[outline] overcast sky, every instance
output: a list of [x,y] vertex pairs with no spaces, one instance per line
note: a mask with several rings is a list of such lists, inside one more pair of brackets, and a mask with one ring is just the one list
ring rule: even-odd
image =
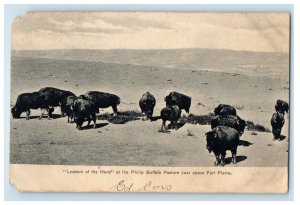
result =
[[205,48],[276,52],[289,52],[289,14],[285,13],[95,13],[87,12],[83,13],[69,12],[54,12],[50,13],[28,13],[24,17],[16,19],[13,25],[12,42],[12,49],[19,50],[72,49],[164,49],[189,48]]

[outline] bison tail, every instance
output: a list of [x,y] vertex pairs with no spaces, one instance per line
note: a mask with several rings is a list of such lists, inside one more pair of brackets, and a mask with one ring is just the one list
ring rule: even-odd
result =
[[116,98],[118,99],[117,103],[119,106],[120,102],[120,97]]

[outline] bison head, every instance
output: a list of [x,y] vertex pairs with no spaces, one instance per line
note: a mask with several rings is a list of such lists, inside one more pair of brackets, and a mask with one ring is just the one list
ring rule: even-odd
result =
[[214,131],[210,131],[205,134],[206,135],[206,139],[207,143],[206,147],[209,152],[210,153],[214,148],[216,144],[217,135]]
[[11,110],[12,115],[14,119],[16,119],[20,118],[22,112],[16,107],[13,107]]
[[246,124],[245,120],[239,119],[237,123],[238,123],[238,130],[239,128],[238,132],[241,134],[239,135],[243,134],[246,126]]
[[82,128],[82,127],[84,120],[82,117],[76,117],[75,116],[74,121],[76,124],[76,128],[79,130],[83,129]]
[[176,105],[176,101],[175,100],[172,96],[169,95],[165,97],[166,106],[171,106]]

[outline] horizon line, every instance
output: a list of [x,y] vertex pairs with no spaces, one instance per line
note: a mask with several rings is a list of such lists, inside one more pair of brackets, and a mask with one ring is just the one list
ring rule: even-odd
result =
[[238,52],[243,52],[262,53],[275,53],[290,54],[290,52],[278,51],[262,51],[244,50],[240,50],[221,48],[170,48],[166,49],[162,48],[141,49],[135,48],[67,48],[65,49],[34,49],[30,50],[16,49],[11,49],[11,51],[15,51],[19,52],[26,51],[24,52],[33,51],[58,51],[77,50],[118,50],[159,50],[197,50],[195,49],[202,50],[222,50]]

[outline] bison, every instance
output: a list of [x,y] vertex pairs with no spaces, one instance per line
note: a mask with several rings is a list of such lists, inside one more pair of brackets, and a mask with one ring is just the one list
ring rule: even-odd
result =
[[175,105],[173,106],[169,106],[162,109],[161,112],[162,126],[161,130],[162,132],[166,132],[167,131],[166,126],[166,122],[167,120],[171,122],[171,128],[172,128],[176,130],[178,129],[177,125],[177,121],[178,121],[181,115],[181,111],[179,107],[180,106]]
[[285,122],[284,116],[281,112],[277,111],[272,115],[271,121],[272,131],[272,132],[274,136],[273,139],[274,140],[280,139],[281,133],[282,128]]
[[210,153],[212,150],[216,158],[216,160],[214,163],[215,167],[219,165],[224,166],[225,164],[224,160],[226,155],[226,150],[230,150],[232,154],[232,163],[235,164],[237,163],[236,156],[237,152],[237,148],[239,144],[239,139],[240,135],[239,134],[234,128],[223,126],[219,126],[210,131],[205,134],[207,143],[206,147]]
[[151,119],[152,117],[154,108],[156,104],[156,100],[154,96],[151,93],[147,92],[146,93],[142,95],[141,99],[139,100],[139,104],[142,114],[143,112],[146,116],[146,119]]
[[181,111],[183,109],[185,110],[187,114],[189,114],[191,103],[191,97],[185,95],[177,92],[170,92],[168,96],[165,97],[166,106],[170,106],[177,105]]
[[74,114],[72,108],[72,107],[74,104],[74,102],[79,98],[75,96],[68,96],[66,102],[65,108],[65,112],[68,118],[67,122],[69,123],[70,121],[71,123],[74,118]]
[[13,118],[20,118],[21,114],[24,112],[26,112],[26,119],[29,120],[30,118],[30,110],[33,109],[41,109],[41,113],[39,119],[41,119],[45,111],[49,112],[48,113],[48,119],[50,119],[51,115],[54,110],[54,108],[50,106],[47,106],[47,105],[44,100],[39,94],[39,92],[35,92],[31,93],[26,93],[20,94],[17,98],[16,104],[15,105],[11,110],[11,111]]
[[70,91],[63,90],[51,87],[44,87],[46,88],[41,88],[39,91],[40,96],[42,97],[45,102],[47,106],[51,106],[55,107],[57,106],[61,106],[61,113],[63,117],[66,113],[67,96],[76,96],[75,94]]
[[74,121],[76,124],[76,128],[81,131],[83,122],[86,120],[88,121],[88,127],[90,124],[91,120],[93,120],[94,124],[93,128],[96,128],[96,112],[97,108],[95,104],[92,101],[83,99],[76,99],[71,107],[72,110],[74,115]]
[[225,126],[230,127],[236,129],[239,133],[241,136],[244,132],[244,131],[246,124],[245,120],[241,119],[239,116],[225,115],[223,116],[218,116],[212,119],[211,124],[211,129],[213,130],[215,127],[220,126]]
[[[95,91],[90,91],[86,93],[83,98],[89,100],[90,100],[95,103],[95,104],[98,109],[101,108],[107,108],[111,106],[115,115],[117,115],[118,111],[117,107],[120,103],[120,98],[116,95],[108,93],[101,92]],[[99,113],[99,110],[97,110],[97,113]]]
[[214,112],[216,116],[219,115],[231,115],[236,116],[236,110],[233,106],[225,104],[219,104],[214,110]]
[[284,115],[286,111],[287,114],[289,109],[289,105],[288,103],[284,101],[279,99],[279,101],[278,99],[275,106],[275,110],[278,112],[279,112]]

